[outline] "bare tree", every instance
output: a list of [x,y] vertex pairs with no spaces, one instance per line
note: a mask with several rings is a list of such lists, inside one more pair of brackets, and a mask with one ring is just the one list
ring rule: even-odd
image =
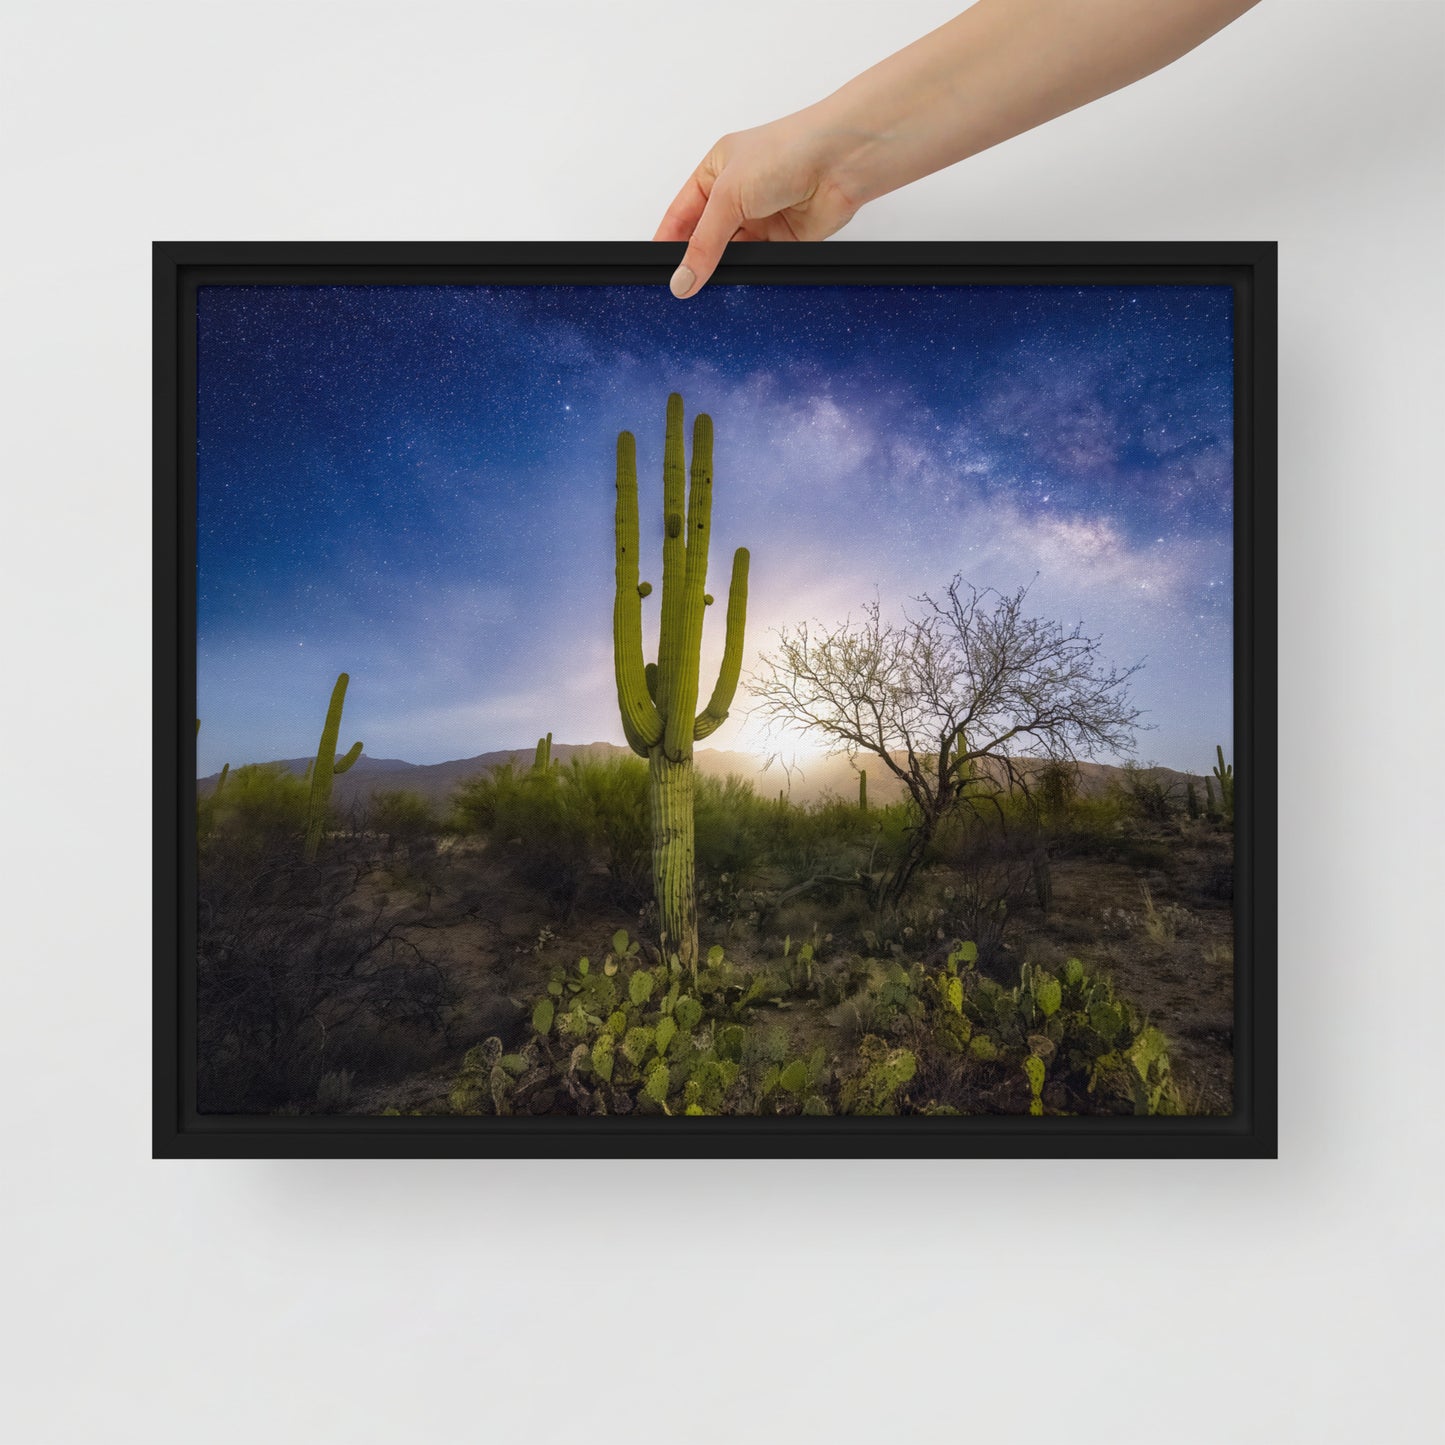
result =
[[823,733],[841,754],[873,754],[905,785],[917,819],[904,852],[882,891],[882,902],[896,907],[916,872],[940,824],[959,807],[995,803],[1011,789],[1029,787],[1023,756],[1068,762],[1130,747],[1140,714],[1130,703],[1128,682],[1140,665],[1119,670],[1101,662],[1097,637],[1023,614],[1028,588],[1009,594],[975,587],[955,576],[943,598],[917,597],[920,610],[896,624],[884,620],[877,600],[865,607],[861,621],[780,629],[776,651],[763,657],[751,683],[757,713],[774,725]]

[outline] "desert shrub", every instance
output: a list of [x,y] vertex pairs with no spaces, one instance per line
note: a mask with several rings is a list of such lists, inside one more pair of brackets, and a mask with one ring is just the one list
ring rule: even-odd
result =
[[213,838],[222,841],[229,852],[244,851],[256,856],[282,847],[289,841],[298,845],[306,830],[309,786],[289,771],[283,763],[245,765],[230,772],[224,790],[201,800],[199,833],[203,843]]
[[371,831],[385,837],[389,846],[411,849],[424,841],[434,839],[440,827],[428,799],[420,793],[407,790],[389,790],[373,792],[364,815],[365,826]]
[[694,804],[696,861],[700,883],[705,887],[725,874],[740,887],[752,882],[767,852],[783,811],[778,804],[760,799],[748,782],[731,775],[724,779],[701,776],[697,778]]
[[1066,825],[1061,831],[1075,846],[1076,851],[1088,852],[1090,843],[1115,839],[1122,831],[1133,814],[1122,788],[1110,787],[1100,795],[1075,797],[1069,808]]
[[1193,916],[1188,909],[1176,904],[1156,905],[1148,885],[1140,884],[1142,906],[1140,919],[1144,932],[1153,943],[1160,945],[1173,943],[1181,932],[1189,930],[1194,921]]
[[945,916],[950,934],[974,940],[987,966],[1002,956],[1007,928],[1031,902],[1046,911],[1051,887],[1047,850],[1037,824],[1024,820],[1009,827],[982,815],[963,820],[949,835],[952,865],[956,871],[953,886],[945,891]]
[[259,850],[254,835],[218,835],[202,850],[198,872],[197,999],[199,1104],[203,1112],[265,1112],[291,1100],[314,1098],[322,1074],[357,1068],[363,1050],[368,1068],[384,1058],[386,1040],[408,1034],[433,1037],[441,1032],[454,991],[449,974],[384,917],[381,905],[363,905],[362,884],[369,871],[363,842],[339,839],[323,864],[306,864],[300,856],[299,834],[286,834],[268,851]]
[[1056,829],[1067,826],[1080,793],[1080,778],[1077,764],[1062,760],[1050,760],[1040,767],[1031,781],[1034,802],[1041,820],[1048,827]]
[[574,758],[565,766],[520,770],[507,763],[463,783],[453,797],[452,822],[458,831],[483,835],[502,848],[515,874],[560,906],[574,907],[595,873],[604,877],[607,900],[631,908],[649,894],[650,850],[646,764],[636,758]]
[[620,757],[597,760],[574,757],[566,768],[559,771],[559,792],[562,817],[578,839],[589,860],[601,866],[607,875],[609,901],[633,908],[650,895],[651,852],[647,765],[637,757]]
[[1167,824],[1185,803],[1184,794],[1177,779],[1172,778],[1167,771],[1155,765],[1142,766],[1132,761],[1124,763],[1121,777],[1118,784],[1130,812],[1141,821],[1154,824]]
[[508,762],[461,784],[453,796],[452,823],[460,831],[481,834],[497,847],[519,879],[538,890],[554,905],[569,909],[575,904],[590,866],[586,841],[574,818],[569,817],[563,801],[559,767],[520,770]]

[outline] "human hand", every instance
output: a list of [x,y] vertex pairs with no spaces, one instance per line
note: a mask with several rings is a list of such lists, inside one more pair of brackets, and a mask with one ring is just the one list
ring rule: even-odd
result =
[[671,281],[671,291],[680,298],[695,294],[712,275],[729,241],[822,240],[843,228],[862,204],[846,195],[837,173],[847,139],[806,111],[752,129],[725,136],[712,147],[666,212],[653,240],[689,242],[687,250]]
[[1169,64],[1248,9],[1254,0],[979,0],[962,14],[869,69],[815,105],[761,127],[725,136],[711,149],[667,211],[654,239],[690,243],[670,285],[675,296],[691,296],[710,278],[730,240],[821,240],[841,229],[863,204],[1109,93]]

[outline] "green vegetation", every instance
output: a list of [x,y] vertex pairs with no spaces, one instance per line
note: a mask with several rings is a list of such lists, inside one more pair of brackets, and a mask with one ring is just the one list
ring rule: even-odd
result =
[[1213,778],[1218,785],[1221,809],[1224,819],[1232,825],[1234,817],[1234,773],[1233,766],[1225,762],[1222,745],[1216,745],[1217,763],[1213,771]]
[[978,974],[976,946],[958,942],[933,966],[864,960],[863,968],[879,973],[865,1032],[819,1041],[803,1027],[788,1027],[790,1005],[846,986],[847,972],[818,967],[809,944],[806,971],[733,965],[718,945],[710,949],[695,978],[618,931],[599,966],[586,957],[550,980],[511,1048],[497,1035],[467,1051],[446,1103],[456,1113],[860,1114],[1028,1112],[1036,1115],[1179,1112],[1165,1037],[1074,958],[1057,975],[1026,964],[1012,988]]
[[[1216,1085],[1178,1084],[1178,989],[1223,980],[1217,1028],[1227,1030],[1231,944],[1211,919],[1229,900],[1231,841],[1226,825],[1187,815],[1187,793],[1161,786],[1162,809],[1140,808],[1135,774],[1081,788],[1074,773],[1042,765],[983,813],[962,812],[939,826],[900,906],[888,906],[879,885],[907,848],[915,815],[906,801],[860,807],[851,796],[796,806],[735,777],[694,779],[699,928],[717,945],[700,956],[696,976],[661,941],[652,886],[648,763],[631,756],[580,754],[537,770],[532,752],[461,784],[444,818],[418,793],[381,789],[330,822],[328,847],[309,865],[301,847],[310,819],[310,788],[282,764],[229,769],[224,787],[199,798],[202,900],[201,970],[207,1107],[371,1111],[398,1098],[414,1111],[846,1114],[1213,1112],[1227,1106]],[[627,932],[587,964],[569,963],[601,929]]]
[[308,816],[305,844],[305,857],[308,862],[315,861],[322,837],[330,816],[333,775],[345,773],[361,755],[363,744],[359,741],[355,742],[345,756],[338,759],[336,753],[341,717],[349,676],[344,672],[339,674],[332,693],[316,757],[311,771]]
[[650,583],[639,580],[639,531],[635,443],[632,433],[622,432],[617,442],[615,547],[614,656],[618,700],[625,735],[634,752],[648,759],[653,884],[664,943],[691,970],[697,964],[693,743],[710,735],[727,718],[740,673],[746,610],[749,554],[745,548],[735,552],[727,613],[724,654],[718,681],[706,708],[695,714],[699,693],[699,653],[705,607],[714,601],[705,589],[711,528],[713,431],[711,417],[701,413],[694,421],[690,483],[684,516],[683,400],[675,393],[667,401],[663,473],[664,536],[659,652],[655,664],[644,663],[641,622],[641,601],[653,591]]
[[305,785],[281,764],[251,765],[224,771],[226,783],[198,801],[198,836],[203,848],[212,840],[254,856],[286,845],[299,852],[308,817],[308,793]]

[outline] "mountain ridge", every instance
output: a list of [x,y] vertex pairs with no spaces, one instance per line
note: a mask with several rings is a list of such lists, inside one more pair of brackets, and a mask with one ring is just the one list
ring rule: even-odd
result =
[[[332,799],[343,807],[379,791],[403,789],[421,794],[433,803],[445,807],[457,787],[467,779],[507,763],[524,768],[532,766],[535,747],[494,750],[473,757],[420,765],[399,759],[374,759],[363,753],[347,772],[334,778]],[[818,756],[803,767],[788,768],[755,754],[715,749],[696,749],[694,757],[700,775],[714,777],[738,776],[751,784],[761,796],[781,792],[796,804],[814,803],[830,796],[853,800],[857,795],[857,767],[843,755]],[[905,795],[904,786],[876,758],[860,757],[859,762],[868,772],[869,800],[877,805],[897,801]],[[553,743],[552,760],[566,764],[574,758],[635,757],[628,747],[602,741],[580,744]],[[1123,767],[1112,764],[1080,762],[1081,790],[1085,795],[1099,794],[1124,773]],[[1200,783],[1204,776],[1161,767],[1156,771],[1182,786],[1189,777]],[[303,775],[312,758],[274,760],[298,777]],[[197,780],[198,792],[205,796],[215,785],[217,773]],[[1018,759],[1022,763],[1042,766],[1043,759]]]

